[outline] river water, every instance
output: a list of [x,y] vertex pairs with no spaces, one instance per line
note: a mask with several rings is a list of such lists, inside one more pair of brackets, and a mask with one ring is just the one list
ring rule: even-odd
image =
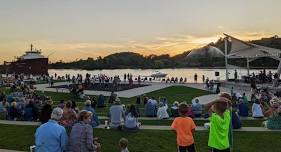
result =
[[[88,73],[92,75],[104,74],[108,76],[112,77],[116,75],[119,75],[121,79],[123,79],[123,75],[129,73],[131,73],[134,77],[141,76],[150,76],[153,72],[158,71],[168,74],[167,77],[171,78],[172,77],[176,77],[180,78],[181,77],[185,78],[186,77],[188,82],[194,82],[194,78],[195,72],[198,76],[198,82],[202,82],[202,75],[205,75],[205,78],[214,79],[225,80],[226,75],[225,77],[226,70],[224,69],[207,69],[187,68],[182,68],[178,69],[122,69],[100,70],[89,70],[67,69],[49,69],[49,74],[54,76],[55,72],[58,76],[65,76],[66,74],[70,74],[71,76],[79,74],[81,74],[85,77],[86,73]],[[239,79],[243,75],[247,75],[247,70],[245,69],[237,69],[238,77]],[[234,78],[234,69],[229,69],[229,79]],[[256,74],[257,74],[263,69],[250,69],[250,74],[254,72]],[[276,69],[267,69],[267,73],[269,70],[272,72],[276,72]],[[215,72],[219,72],[219,76],[215,76]]]

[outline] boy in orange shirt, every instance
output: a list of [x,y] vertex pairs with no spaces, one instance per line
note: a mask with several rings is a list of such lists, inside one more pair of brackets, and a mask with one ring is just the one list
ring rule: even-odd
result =
[[171,129],[175,131],[177,136],[177,140],[178,150],[180,152],[187,152],[185,151],[192,152],[196,152],[196,151],[194,143],[193,133],[195,130],[196,126],[192,118],[188,117],[187,116],[188,107],[186,103],[181,103],[179,106],[179,111],[180,117],[175,118],[171,126]]

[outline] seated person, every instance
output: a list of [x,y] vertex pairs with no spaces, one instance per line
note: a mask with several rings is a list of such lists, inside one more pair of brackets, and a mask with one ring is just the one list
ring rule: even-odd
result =
[[129,110],[127,115],[125,116],[125,120],[123,129],[126,130],[135,130],[139,129],[140,123],[139,123],[137,118],[139,114],[137,113],[136,108],[134,104],[133,104],[129,106]]
[[19,114],[17,110],[17,104],[15,101],[11,103],[11,105],[8,110],[8,120],[17,120],[19,118]]
[[115,91],[112,91],[108,101],[108,103],[112,104],[115,100],[117,96],[118,95],[113,92]]
[[84,110],[89,111],[92,113],[91,124],[93,128],[98,126],[100,123],[97,115],[94,109],[93,107],[92,109],[91,102],[92,101],[88,100],[85,102],[85,105]]
[[71,101],[67,101],[63,110],[63,114],[62,117],[59,122],[61,122],[59,123],[67,129],[67,131],[71,131],[70,130],[72,126],[77,120],[77,115],[75,111],[70,107],[72,107],[72,103]]
[[160,119],[168,119],[169,117],[169,115],[167,111],[168,107],[167,104],[165,104],[161,102],[160,101],[159,107],[157,113],[157,117]]
[[138,115],[139,118],[140,116],[140,110],[141,98],[139,95],[137,98],[135,107]]
[[105,97],[101,94],[100,94],[97,101],[97,107],[100,108],[106,107],[105,102]]
[[83,99],[85,95],[84,92],[83,86],[81,84],[77,86],[79,87],[78,88],[77,92],[76,92],[80,99]]
[[58,105],[59,108],[63,109],[65,107],[65,103],[64,100],[60,100],[60,103]]
[[264,110],[265,116],[269,117],[268,118],[264,123],[263,121],[264,126],[269,129],[281,129],[281,103],[279,99],[275,97],[276,98],[271,99],[270,102],[270,106],[267,104],[264,105],[268,108],[268,110]]
[[143,101],[144,105],[146,105],[149,99],[147,98],[149,97],[144,96]]
[[67,149],[70,151],[79,152],[77,151],[89,152],[95,152],[100,151],[101,146],[100,145],[93,137],[93,129],[91,125],[90,126],[91,123],[92,113],[88,111],[84,110],[82,110],[79,115],[79,119],[77,123],[75,123],[71,130],[70,137],[69,135],[69,140]]
[[7,95],[6,97],[6,101],[9,103],[13,102],[14,98],[12,95]]
[[203,106],[199,103],[199,99],[195,99],[195,101],[196,102],[192,103],[192,107],[190,108],[192,108],[192,112],[195,118],[196,117],[201,117],[201,116],[203,112]]
[[191,105],[189,104],[188,103],[187,112],[187,116],[193,118],[194,117]]
[[160,101],[161,104],[161,102],[165,105],[169,104],[168,103],[167,99],[166,98],[162,98]]
[[246,103],[243,99],[241,100],[240,101],[240,102],[238,106],[239,112],[238,111],[239,115],[239,116],[246,117],[248,117],[249,113],[249,110],[248,103]]
[[157,115],[157,106],[156,108],[157,104],[158,103],[156,103],[152,100],[150,98],[145,106],[145,116],[150,117],[156,117]]
[[25,102],[27,102],[23,99],[18,99],[17,102],[17,109],[20,116],[22,118],[24,114]]
[[178,112],[179,108],[179,102],[177,101],[175,101],[172,106],[170,110],[171,110],[171,117],[178,117],[179,115],[179,110]]
[[52,100],[49,99],[46,103],[42,108],[39,116],[39,119],[42,124],[48,122],[51,117],[52,109],[53,111],[52,106],[53,103]]
[[0,113],[3,113],[4,111],[4,107],[2,101],[0,101]]
[[242,125],[241,121],[235,109],[232,110],[232,116],[231,114],[232,118],[231,121],[232,119],[232,128],[235,129],[239,129],[243,126]]
[[33,119],[33,103],[28,101],[26,102],[28,102],[24,109],[24,120],[27,121],[32,121]]
[[109,110],[110,126],[112,128],[117,128],[122,127],[122,123],[124,122],[124,118],[125,112],[124,107],[125,106],[121,105],[121,102],[119,98],[115,98],[117,99],[115,100],[113,105],[111,106]]
[[260,101],[258,100],[256,100],[254,104],[253,102],[252,109],[252,117],[257,118],[263,118],[264,116],[261,106]]

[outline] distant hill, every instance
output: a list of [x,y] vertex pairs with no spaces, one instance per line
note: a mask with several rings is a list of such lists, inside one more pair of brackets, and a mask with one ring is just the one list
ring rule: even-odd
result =
[[[75,61],[67,63],[61,61],[49,65],[49,68],[54,68],[58,69],[62,68],[71,69],[86,69],[90,70],[95,69],[111,69],[134,68],[139,68],[143,69],[154,68],[173,68],[196,67],[204,68],[213,67],[224,67],[224,56],[221,54],[224,54],[224,42],[222,38],[220,38],[214,44],[213,42],[203,47],[197,49],[189,50],[177,55],[171,57],[171,56],[167,54],[159,55],[154,55],[144,56],[138,53],[130,52],[125,52],[115,53],[107,56],[103,58],[99,57],[95,59],[90,57],[84,60],[82,59]],[[259,40],[254,40],[249,42],[260,45],[274,48],[281,49],[281,40],[278,36],[274,36],[269,38],[263,38]],[[267,58],[261,58],[250,63],[250,67],[271,67],[273,68],[278,66],[279,61]],[[234,60],[229,60],[229,63],[233,65],[245,67],[246,65],[246,59],[236,59]]]

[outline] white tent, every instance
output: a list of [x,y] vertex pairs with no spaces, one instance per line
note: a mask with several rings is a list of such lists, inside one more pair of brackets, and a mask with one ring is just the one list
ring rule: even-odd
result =
[[[226,67],[226,78],[228,81],[228,73],[227,69],[228,69],[227,59],[230,58],[246,58],[247,60],[247,64],[248,74],[249,76],[249,62],[262,57],[268,57],[281,61],[280,57],[281,53],[281,50],[263,46],[258,45],[240,40],[229,35],[225,34],[223,35],[227,36],[225,38],[225,52],[226,56],[225,54]],[[280,76],[281,68],[281,63],[280,61],[277,71],[277,72]],[[228,45],[229,41],[231,43],[231,47],[230,50],[226,50],[228,49]]]

